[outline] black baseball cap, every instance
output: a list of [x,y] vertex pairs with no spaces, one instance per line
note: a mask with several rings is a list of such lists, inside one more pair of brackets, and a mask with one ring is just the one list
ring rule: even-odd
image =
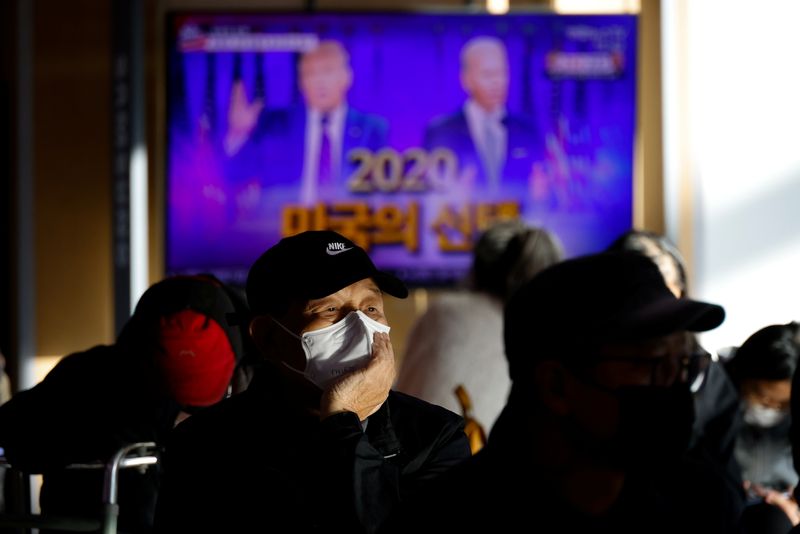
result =
[[683,330],[697,332],[710,330],[720,325],[725,317],[724,309],[718,305],[677,297],[668,289],[658,268],[649,258],[633,252],[606,252],[565,261],[554,265],[540,272],[511,298],[504,311],[504,341],[512,380],[529,372],[533,363],[545,359],[555,359],[567,364],[589,364],[597,348],[607,343],[633,342],[666,335]]
[[403,282],[395,276],[377,269],[365,250],[337,232],[322,229],[322,231],[308,231],[282,239],[259,257],[250,269],[246,284],[246,293],[249,306],[253,314],[282,312],[291,300],[308,300],[326,297],[360,280],[371,278],[384,293],[400,298],[406,298],[409,292]]

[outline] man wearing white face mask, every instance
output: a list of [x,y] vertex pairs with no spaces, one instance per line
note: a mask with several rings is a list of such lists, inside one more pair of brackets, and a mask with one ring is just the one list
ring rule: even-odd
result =
[[371,318],[359,309],[349,313],[344,319],[318,330],[307,331],[300,337],[275,319],[272,320],[290,335],[300,341],[306,357],[305,367],[302,372],[303,376],[322,390],[328,389],[339,378],[366,366],[372,354],[372,341],[376,333],[389,334],[390,327]]
[[[398,278],[377,270],[365,251],[334,231],[313,231],[286,238],[264,253],[251,268],[246,290],[253,317],[249,330],[265,361],[249,389],[202,417],[194,417],[176,429],[174,440],[167,448],[164,478],[156,521],[157,531],[376,532],[398,503],[471,454],[460,417],[444,409],[390,390],[395,376],[394,356],[383,306],[383,293],[404,299],[408,291]],[[203,460],[211,460],[211,468],[196,469]]]

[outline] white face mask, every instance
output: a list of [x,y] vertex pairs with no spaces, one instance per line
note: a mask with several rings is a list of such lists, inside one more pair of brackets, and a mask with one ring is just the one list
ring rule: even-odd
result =
[[338,322],[321,329],[306,332],[298,336],[276,321],[274,321],[291,335],[301,341],[306,358],[306,367],[302,374],[310,381],[322,389],[324,389],[339,377],[364,366],[371,356],[374,332],[389,333],[391,328],[372,319],[360,311],[354,311]]
[[786,412],[778,409],[768,407],[758,404],[748,404],[744,412],[743,417],[744,422],[749,425],[764,428],[774,427],[783,421],[787,414]]

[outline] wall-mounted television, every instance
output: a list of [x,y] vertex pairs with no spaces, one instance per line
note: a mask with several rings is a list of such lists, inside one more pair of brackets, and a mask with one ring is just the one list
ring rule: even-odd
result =
[[629,15],[510,14],[505,16],[437,13],[175,13],[169,18],[166,219],[166,271],[171,274],[204,271],[241,284],[253,260],[282,237],[308,229],[334,228],[366,248],[380,268],[394,272],[413,285],[439,285],[453,283],[467,273],[474,238],[494,220],[520,217],[556,232],[569,256],[598,251],[631,226],[636,95],[637,18]]

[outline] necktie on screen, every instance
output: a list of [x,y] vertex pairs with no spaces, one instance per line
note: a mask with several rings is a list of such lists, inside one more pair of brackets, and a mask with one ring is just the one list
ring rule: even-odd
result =
[[486,169],[486,177],[488,182],[493,189],[497,187],[499,182],[500,163],[500,147],[499,130],[500,126],[495,119],[487,119],[484,124],[484,161]]
[[329,131],[330,119],[329,115],[323,113],[320,122],[321,137],[318,170],[318,189],[322,192],[330,190],[332,183],[332,165],[331,142]]

